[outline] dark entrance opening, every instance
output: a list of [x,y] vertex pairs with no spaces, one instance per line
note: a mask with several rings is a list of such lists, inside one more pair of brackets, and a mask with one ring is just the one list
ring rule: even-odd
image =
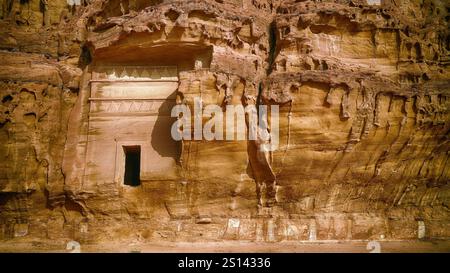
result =
[[124,183],[125,185],[134,186],[139,186],[140,184],[140,167],[141,147],[139,146],[124,146],[123,149],[124,149],[125,157],[125,166]]

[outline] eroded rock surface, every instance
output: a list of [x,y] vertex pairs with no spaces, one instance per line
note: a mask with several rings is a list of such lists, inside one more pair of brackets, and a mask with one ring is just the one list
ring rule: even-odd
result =
[[[70,6],[66,0],[0,1],[0,100],[0,240],[76,240],[82,243],[123,242],[244,240],[257,241],[449,238],[449,192],[450,165],[449,158],[450,49],[449,6],[446,1],[356,0],[315,1],[275,0],[238,0],[148,1],[93,0]],[[186,140],[175,142],[170,138],[171,110],[176,103],[194,109],[196,98],[201,98],[202,105],[218,105],[225,111],[227,105],[279,105],[279,148],[272,152],[262,152],[258,140]],[[139,184],[127,183],[128,156],[139,152]]]

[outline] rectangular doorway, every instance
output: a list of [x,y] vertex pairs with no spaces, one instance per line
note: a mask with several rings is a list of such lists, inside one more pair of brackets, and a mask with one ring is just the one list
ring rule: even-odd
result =
[[140,185],[140,173],[141,151],[141,147],[136,145],[134,146],[123,146],[125,157],[125,166],[124,181],[124,185],[132,186],[135,187]]

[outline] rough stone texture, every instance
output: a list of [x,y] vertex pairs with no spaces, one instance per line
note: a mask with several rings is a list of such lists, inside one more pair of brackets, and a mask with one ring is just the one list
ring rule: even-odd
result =
[[[209,241],[232,240],[265,241],[448,238],[450,234],[449,144],[450,58],[449,6],[446,1],[366,0],[307,1],[253,0],[134,1],[104,0],[81,1],[81,6],[68,6],[65,0],[0,1],[0,97],[0,240],[76,240],[82,243],[164,241]],[[230,105],[280,105],[280,147],[272,153],[260,153],[260,141],[192,140],[174,144],[168,133],[169,108],[176,102],[194,108],[194,97],[202,97],[203,104]],[[137,187],[123,185],[123,145],[142,144],[141,185]],[[163,72],[172,67],[177,73]]]

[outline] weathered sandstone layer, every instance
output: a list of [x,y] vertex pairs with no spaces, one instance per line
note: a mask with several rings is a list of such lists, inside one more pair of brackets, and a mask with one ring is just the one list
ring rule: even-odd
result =
[[[0,6],[0,240],[75,240],[85,244],[112,241],[197,241],[242,240],[257,241],[449,238],[450,122],[450,7],[446,0],[324,0],[320,1],[280,0],[200,0],[184,1],[154,0],[93,0],[70,6],[66,0],[1,0]],[[201,98],[202,106],[217,105],[225,112],[227,105],[277,105],[279,109],[279,147],[274,151],[262,151],[260,140],[172,140],[170,130],[176,118],[171,117],[171,109],[178,104],[194,109],[195,98]],[[128,181],[132,166],[137,169],[137,181]]]

